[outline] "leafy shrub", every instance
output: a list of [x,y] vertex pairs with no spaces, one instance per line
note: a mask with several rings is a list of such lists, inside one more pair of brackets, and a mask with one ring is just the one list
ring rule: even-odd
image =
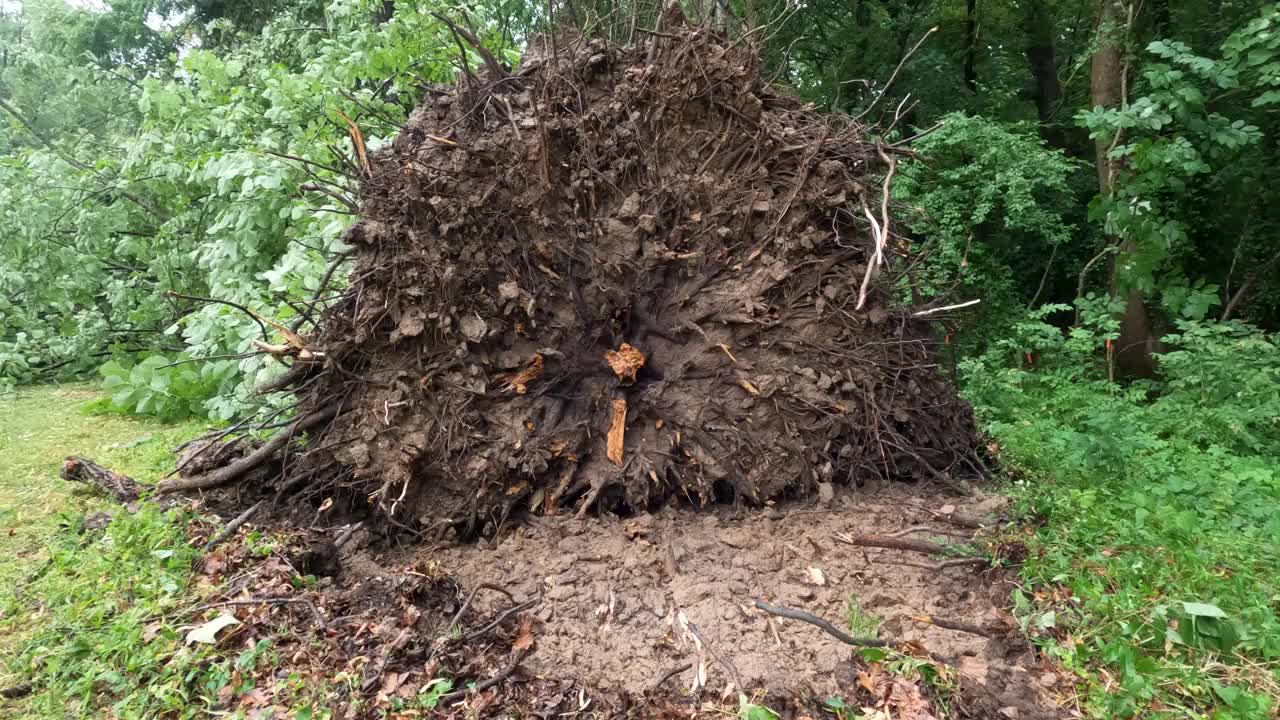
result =
[[1067,248],[1074,238],[1069,219],[1077,194],[1071,181],[1081,166],[1060,152],[1045,147],[1033,125],[1004,123],[954,112],[944,117],[940,128],[912,145],[921,159],[904,162],[894,192],[908,207],[902,219],[928,250],[914,280],[928,297],[950,292],[966,297],[977,296],[983,299],[974,326],[980,329],[1003,327],[1006,318],[1021,311],[1027,299],[1035,294],[1049,254],[1081,254],[1080,248]]
[[[1096,715],[1130,717],[1157,701],[1173,707],[1223,706],[1221,718],[1264,718],[1271,704],[1261,689],[1268,682],[1249,673],[1276,674],[1261,664],[1280,660],[1280,470],[1274,462],[1280,446],[1280,348],[1275,337],[1240,323],[1179,322],[1179,332],[1166,338],[1171,349],[1159,357],[1162,380],[1122,385],[1105,380],[1105,345],[1113,330],[1105,306],[1085,301],[1085,325],[1066,334],[1041,322],[1045,309],[1031,313],[998,347],[963,364],[966,391],[999,449],[1001,463],[1024,478],[1013,489],[1025,511],[1043,519],[1023,576],[1041,591],[1021,598],[1024,611],[1053,612],[1058,634],[1047,640],[1049,651],[1078,672],[1099,664],[1112,668],[1123,692],[1108,694],[1095,687],[1089,703]],[[1038,354],[1035,366],[1010,360],[1027,352]],[[1244,666],[1230,662],[1236,656],[1250,659]]]

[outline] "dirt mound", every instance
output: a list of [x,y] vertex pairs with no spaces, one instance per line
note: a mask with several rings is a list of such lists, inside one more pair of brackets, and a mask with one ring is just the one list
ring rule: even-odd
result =
[[[486,546],[464,545],[407,553],[398,563],[433,562],[465,586],[484,581],[506,588],[519,597],[542,596],[534,613],[537,651],[524,662],[530,677],[576,677],[604,696],[620,692],[634,697],[689,693],[713,696],[729,684],[743,691],[767,690],[775,709],[815,707],[831,696],[872,707],[890,696],[868,697],[866,684],[897,665],[864,663],[859,652],[813,625],[764,613],[753,601],[802,610],[862,635],[874,635],[935,665],[945,677],[921,689],[944,693],[930,704],[935,707],[956,706],[948,717],[1058,718],[1049,699],[1060,679],[1037,658],[1004,608],[1013,585],[984,562],[922,562],[931,558],[916,551],[852,545],[849,540],[896,532],[892,540],[933,538],[953,551],[987,552],[972,530],[937,521],[938,497],[898,485],[876,493],[841,491],[825,506],[790,504],[763,512],[737,513],[723,506],[696,515],[674,506],[626,519],[539,518],[514,529]],[[987,514],[1001,497],[965,499],[966,510]],[[499,612],[505,601],[497,595],[477,600],[480,614]],[[900,711],[892,717],[934,717]],[[697,642],[684,627],[697,627]]]
[[367,499],[396,522],[491,535],[513,509],[640,512],[676,495],[697,504],[729,499],[754,504],[872,478],[926,480],[978,473],[971,411],[937,369],[926,324],[889,303],[908,263],[906,242],[892,231],[888,189],[898,154],[849,117],[822,115],[761,79],[757,51],[706,28],[689,29],[673,15],[649,42],[621,48],[567,34],[535,40],[518,72],[509,75],[490,56],[479,76],[467,73],[456,87],[431,91],[390,148],[371,157],[360,196],[361,219],[348,236],[357,253],[350,291],[328,311],[289,378],[301,384],[302,418],[293,430],[312,429],[309,448],[285,464],[289,491]]

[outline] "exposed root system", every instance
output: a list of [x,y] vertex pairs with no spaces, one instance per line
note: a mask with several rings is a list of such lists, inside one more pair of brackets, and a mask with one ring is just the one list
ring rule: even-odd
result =
[[[431,532],[493,533],[511,512],[645,511],[674,496],[699,505],[722,499],[754,504],[871,479],[951,482],[954,476],[978,474],[972,413],[939,371],[925,322],[889,303],[892,288],[903,284],[911,250],[892,222],[889,199],[897,152],[851,118],[821,114],[761,80],[756,50],[705,28],[687,29],[674,14],[647,43],[621,48],[567,34],[535,40],[515,75],[486,63],[483,77],[465,73],[456,87],[432,91],[388,150],[371,154],[359,201],[361,218],[347,239],[356,248],[350,288],[326,313],[289,376],[303,385],[297,430],[310,425],[309,445],[286,462],[284,488],[320,498],[343,494],[373,504],[390,522]],[[172,489],[218,485],[246,468],[238,467],[173,482]]]

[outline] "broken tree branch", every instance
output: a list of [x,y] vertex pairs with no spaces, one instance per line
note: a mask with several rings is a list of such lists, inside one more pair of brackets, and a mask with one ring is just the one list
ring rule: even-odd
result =
[[260,500],[231,521],[219,532],[210,539],[205,545],[203,551],[208,552],[231,536],[261,508],[265,501]]
[[136,481],[129,477],[103,467],[90,460],[76,456],[68,456],[63,464],[60,475],[64,480],[83,483],[99,490],[122,504],[132,503],[140,498],[142,488]]

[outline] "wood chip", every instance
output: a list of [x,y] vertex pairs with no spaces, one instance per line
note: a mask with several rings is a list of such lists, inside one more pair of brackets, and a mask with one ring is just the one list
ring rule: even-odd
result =
[[607,457],[619,467],[623,466],[623,456],[627,403],[625,399],[619,398],[612,401],[612,417],[607,439]]
[[646,363],[646,357],[641,351],[627,343],[622,343],[616,351],[612,350],[605,352],[605,359],[614,373],[623,384],[629,384],[635,381],[637,372]]

